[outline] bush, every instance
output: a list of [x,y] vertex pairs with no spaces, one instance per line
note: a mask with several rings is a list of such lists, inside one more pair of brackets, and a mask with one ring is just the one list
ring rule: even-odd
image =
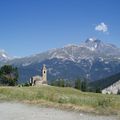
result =
[[52,86],[65,87],[65,81],[62,79],[58,79],[60,80],[56,80],[51,82],[51,86]]
[[101,89],[100,88],[96,88],[95,92],[97,93],[101,93]]
[[98,106],[103,107],[104,107],[104,108],[109,106],[111,102],[110,99],[103,99],[98,101]]

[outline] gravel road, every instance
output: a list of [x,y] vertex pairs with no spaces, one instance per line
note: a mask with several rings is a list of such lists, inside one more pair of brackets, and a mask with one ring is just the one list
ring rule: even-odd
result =
[[0,120],[118,120],[118,118],[114,116],[97,116],[83,113],[73,112],[65,111],[51,108],[47,108],[36,106],[23,104],[17,103],[0,103]]

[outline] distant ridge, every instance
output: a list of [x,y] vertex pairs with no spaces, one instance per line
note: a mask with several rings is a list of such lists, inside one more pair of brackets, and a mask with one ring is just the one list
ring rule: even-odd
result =
[[107,43],[105,43],[98,39],[94,38],[89,38],[82,43],[77,45],[71,44],[64,47],[55,49],[49,50],[45,52],[22,58],[12,59],[13,60],[8,60],[4,63],[1,63],[1,65],[6,64],[11,64],[18,67],[19,69],[20,77],[19,82],[24,82],[29,81],[30,77],[40,73],[40,69],[44,63],[46,65],[48,69],[48,76],[49,80],[48,81],[59,79],[63,79],[73,81],[78,78],[83,77],[91,81],[93,81],[101,79],[115,74],[120,72],[120,48],[119,48],[114,45]]
[[100,88],[101,90],[110,86],[120,80],[120,73],[117,73],[117,74],[110,76],[106,78],[103,78],[103,79],[91,82],[89,83],[91,84],[89,84],[91,88],[96,89],[96,88]]

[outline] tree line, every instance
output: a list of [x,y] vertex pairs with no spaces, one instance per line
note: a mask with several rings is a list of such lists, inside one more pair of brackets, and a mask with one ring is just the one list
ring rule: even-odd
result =
[[96,87],[92,88],[90,84],[89,80],[88,80],[85,78],[80,77],[80,78],[75,79],[77,80],[71,81],[70,81],[62,79],[58,79],[50,82],[51,87],[52,86],[63,87],[70,87],[86,92],[90,92],[101,93],[101,89],[98,87]]
[[59,79],[52,81],[51,81],[50,85],[60,87],[72,87],[79,90],[84,91],[88,91],[88,84],[87,80],[82,78],[79,78],[74,81],[76,82],[70,81],[68,81],[63,79]]

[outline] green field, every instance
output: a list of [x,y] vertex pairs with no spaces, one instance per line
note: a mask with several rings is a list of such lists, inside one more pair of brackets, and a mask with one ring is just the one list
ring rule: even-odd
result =
[[95,93],[82,92],[78,90],[71,88],[64,88],[48,86],[41,86],[37,87],[0,87],[0,101],[14,101],[27,103],[32,104],[37,104],[49,107],[54,107],[62,109],[74,110],[78,111],[91,112],[98,114],[120,114],[120,96],[118,95],[106,95]]

